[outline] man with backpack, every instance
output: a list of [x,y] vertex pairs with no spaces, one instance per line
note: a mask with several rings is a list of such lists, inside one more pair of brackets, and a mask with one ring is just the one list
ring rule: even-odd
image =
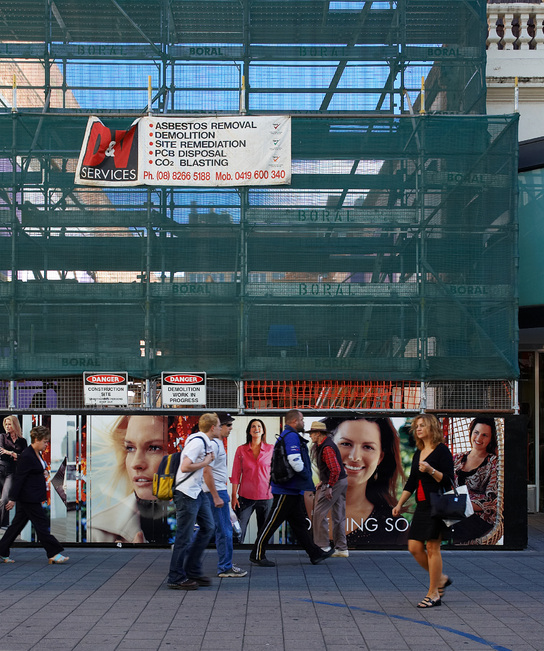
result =
[[[307,444],[301,433],[304,429],[303,414],[297,410],[290,410],[285,417],[285,427],[276,442],[271,471],[271,488],[273,496],[273,503],[269,516],[258,534],[250,555],[250,562],[263,567],[272,567],[276,564],[267,558],[265,553],[268,541],[284,520],[290,524],[299,544],[304,548],[313,564],[318,564],[333,554],[334,549],[324,551],[314,543],[308,524],[304,501],[304,491],[315,491],[312,479],[311,464]],[[282,457],[290,468],[274,468],[275,463],[281,463]],[[276,450],[277,446],[284,446],[284,450]],[[280,451],[284,454],[275,454]]]
[[203,489],[210,504],[212,513],[215,523],[215,542],[218,555],[218,578],[239,578],[248,575],[246,571],[232,564],[233,556],[233,530],[230,515],[229,494],[227,490],[228,473],[227,466],[227,456],[224,444],[232,429],[233,419],[229,413],[219,413],[220,426],[219,435],[213,438],[211,443],[215,458],[203,471],[204,483]]
[[[200,586],[211,586],[211,578],[202,575],[202,559],[206,548],[213,534],[215,526],[208,497],[202,492],[203,469],[215,459],[211,446],[211,440],[220,434],[220,422],[216,413],[204,413],[199,420],[199,432],[189,435],[181,454],[180,465],[175,478],[174,502],[176,506],[176,514],[177,528],[167,582],[168,589],[195,590]],[[195,523],[199,526],[197,534],[193,536]]]

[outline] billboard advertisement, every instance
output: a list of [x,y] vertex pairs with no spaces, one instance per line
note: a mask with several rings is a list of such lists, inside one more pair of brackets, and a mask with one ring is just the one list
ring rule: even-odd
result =
[[[44,457],[50,466],[49,506],[53,533],[61,542],[72,543],[169,545],[175,536],[175,510],[172,503],[157,501],[152,494],[152,479],[163,456],[182,447],[187,436],[198,429],[198,415],[180,413],[177,409],[175,414],[101,415],[19,415],[22,433],[28,441],[30,429],[40,423],[51,428],[51,444]],[[407,502],[402,512],[395,517],[392,511],[404,486],[416,447],[410,429],[412,417],[377,417],[373,414],[327,415],[304,416],[305,431],[316,419],[324,423],[339,451],[348,479],[345,524],[349,549],[406,549],[414,506],[413,498]],[[450,542],[455,546],[502,545],[504,528],[504,418],[447,416],[440,419],[446,443],[453,455],[457,484],[466,485],[475,513],[450,529]],[[231,498],[243,525],[245,545],[252,544],[271,500],[268,483],[272,447],[284,424],[280,415],[234,415],[233,427],[226,443]],[[275,534],[273,544],[297,544],[285,523]],[[309,491],[304,495],[310,528],[314,494]],[[33,532],[28,526],[22,534],[22,541],[33,541]],[[318,483],[317,470],[314,466],[314,483]]]

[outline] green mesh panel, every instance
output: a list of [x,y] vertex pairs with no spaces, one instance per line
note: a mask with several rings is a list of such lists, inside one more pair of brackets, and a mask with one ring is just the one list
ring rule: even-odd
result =
[[[55,12],[45,13],[43,0],[17,3],[2,1],[0,91],[6,108],[0,113],[0,307],[4,325],[1,336],[0,373],[5,378],[76,374],[86,370],[125,370],[137,377],[152,377],[164,370],[199,370],[224,378],[485,379],[517,377],[516,205],[517,117],[485,117],[485,3],[444,0],[430,2],[212,1],[55,1]],[[152,78],[154,111],[165,113],[238,112],[241,92],[248,112],[292,113],[293,182],[289,187],[224,189],[75,188],[74,172],[89,112],[100,114],[109,127],[124,129],[147,108],[147,76]],[[17,112],[11,114],[12,71],[17,79]],[[425,102],[419,91],[425,78]]]
[[[152,375],[172,368],[194,368],[231,377],[311,375],[366,378],[509,378],[516,373],[516,209],[516,119],[511,117],[428,116],[396,119],[328,118],[293,120],[293,181],[290,187],[241,191],[207,190],[90,189],[73,186],[74,146],[82,137],[86,120],[73,120],[63,139],[59,135],[63,123],[57,118],[43,118],[44,152],[33,154],[27,173],[18,168],[14,176],[23,189],[14,193],[9,172],[4,172],[0,258],[4,262],[0,290],[5,327],[2,371],[11,374],[78,372],[80,366],[125,369],[134,374]],[[5,135],[14,127],[17,143],[36,131],[40,118],[23,115],[0,119]]]

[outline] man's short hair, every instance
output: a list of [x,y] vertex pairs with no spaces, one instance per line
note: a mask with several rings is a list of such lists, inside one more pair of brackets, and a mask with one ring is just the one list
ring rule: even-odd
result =
[[301,412],[297,409],[293,409],[288,411],[285,417],[285,422],[288,423],[292,422],[296,420],[297,420],[298,416]]
[[215,426],[219,423],[219,419],[216,413],[205,413],[200,416],[199,422],[199,430],[205,433],[209,432],[211,428]]

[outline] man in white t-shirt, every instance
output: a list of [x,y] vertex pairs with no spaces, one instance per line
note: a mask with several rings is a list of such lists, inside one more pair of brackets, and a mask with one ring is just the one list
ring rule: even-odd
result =
[[228,473],[227,466],[227,457],[224,442],[230,434],[234,420],[229,413],[220,413],[219,418],[221,426],[218,437],[212,439],[211,445],[216,459],[203,470],[204,482],[203,489],[209,500],[215,524],[215,542],[218,555],[218,578],[235,578],[247,576],[247,571],[232,564],[233,556],[233,533],[230,515],[229,494],[227,490]]
[[[170,589],[195,590],[200,586],[211,586],[211,578],[202,575],[202,561],[205,550],[213,534],[215,526],[208,497],[202,492],[203,469],[215,459],[211,446],[211,440],[220,434],[220,422],[216,413],[204,413],[199,420],[200,431],[188,437],[182,452],[178,471],[176,475],[174,497],[176,512],[177,528],[167,582]],[[199,527],[198,533],[193,537],[195,522]]]

